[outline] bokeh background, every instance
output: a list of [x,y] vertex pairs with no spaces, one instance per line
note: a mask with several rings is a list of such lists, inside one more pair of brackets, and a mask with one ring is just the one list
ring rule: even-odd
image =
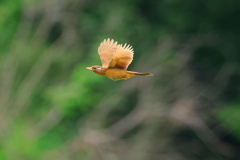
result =
[[[98,1],[90,0],[1,0],[0,5],[0,160],[7,160],[240,160],[240,34],[240,0],[151,0],[123,0],[119,1],[105,0]],[[113,81],[93,73],[84,68],[101,64],[97,51],[99,44],[106,38],[112,38],[121,44],[128,43],[132,45],[135,51],[134,60],[128,70],[154,73],[154,77],[134,77],[130,79],[121,81]]]

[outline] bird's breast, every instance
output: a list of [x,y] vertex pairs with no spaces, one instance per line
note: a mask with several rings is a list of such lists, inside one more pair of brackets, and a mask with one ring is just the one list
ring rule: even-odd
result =
[[105,76],[109,78],[110,79],[114,80],[118,80],[130,78],[126,71],[125,70],[117,69],[107,69],[105,72]]

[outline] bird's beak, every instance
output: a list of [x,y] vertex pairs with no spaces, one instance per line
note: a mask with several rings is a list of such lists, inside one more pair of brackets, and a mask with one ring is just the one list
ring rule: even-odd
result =
[[85,67],[87,68],[85,69],[92,70],[92,67]]

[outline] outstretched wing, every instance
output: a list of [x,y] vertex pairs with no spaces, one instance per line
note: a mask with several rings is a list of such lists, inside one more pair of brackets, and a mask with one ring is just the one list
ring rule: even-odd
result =
[[125,44],[124,46],[120,45],[116,45],[118,46],[116,51],[111,62],[110,63],[108,67],[110,68],[114,68],[127,69],[127,68],[132,61],[133,60],[133,56],[134,52],[132,48],[132,46]]
[[104,68],[108,68],[109,65],[113,58],[118,46],[116,41],[115,43],[113,39],[111,41],[108,37],[107,41],[105,38],[104,40],[100,45],[98,49],[98,53],[99,53],[102,64],[103,69]]

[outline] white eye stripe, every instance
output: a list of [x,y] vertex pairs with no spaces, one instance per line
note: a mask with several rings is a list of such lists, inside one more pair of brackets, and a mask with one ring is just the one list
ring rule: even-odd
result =
[[98,67],[93,67],[92,69],[96,70],[97,69],[102,69]]

